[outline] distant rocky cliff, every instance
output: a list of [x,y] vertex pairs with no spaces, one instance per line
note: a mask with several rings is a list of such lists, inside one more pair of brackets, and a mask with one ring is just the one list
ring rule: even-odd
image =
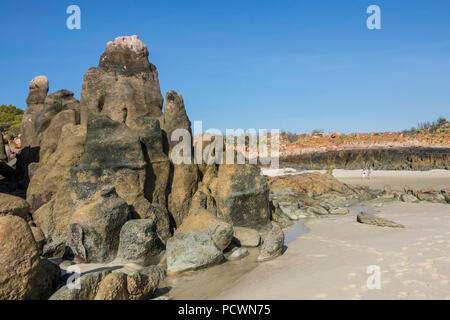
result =
[[378,170],[419,170],[442,169],[450,169],[450,148],[433,148],[412,147],[408,148],[372,148],[345,150],[336,150],[320,152],[315,152],[292,155],[281,156],[280,161],[280,167],[293,167],[312,170],[336,168],[341,169],[361,169],[366,167]]

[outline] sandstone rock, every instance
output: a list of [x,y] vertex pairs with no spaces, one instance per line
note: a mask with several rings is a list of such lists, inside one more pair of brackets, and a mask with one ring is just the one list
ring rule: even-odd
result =
[[199,179],[198,169],[196,165],[192,164],[181,164],[177,165],[174,165],[173,179],[171,187],[171,192],[168,199],[168,207],[174,219],[176,226],[180,226],[184,219],[188,214],[192,198],[196,192]]
[[38,248],[29,225],[21,218],[17,216],[8,215],[0,217],[0,300],[44,299],[48,298],[56,287],[59,276],[59,268],[57,268],[48,261],[40,259]]
[[318,207],[308,207],[306,208],[306,212],[314,215],[319,215],[319,216],[323,215],[327,215],[330,213],[326,209],[320,206],[316,206]]
[[69,242],[69,233],[68,235],[69,227],[74,211],[70,191],[70,186],[68,182],[64,182],[60,187],[54,199],[47,203],[41,206],[38,210],[33,213],[33,219],[35,223],[43,232],[48,241],[59,243],[62,245]]
[[83,275],[78,279],[80,285],[80,289],[70,288],[66,285],[57,290],[48,300],[94,300],[96,296],[101,282],[111,273],[111,269],[105,269],[100,271],[92,272]]
[[345,215],[349,213],[349,209],[345,208],[335,208],[333,209],[329,210],[330,214],[335,215]]
[[90,114],[103,114],[108,116],[113,120],[125,124],[133,130],[135,120],[141,116],[148,116],[159,119],[162,115],[162,108],[163,98],[161,94],[156,67],[148,61],[148,51],[145,45],[135,36],[129,37],[118,37],[112,42],[108,42],[105,52],[101,56],[98,68],[90,68],[85,75],[81,95],[81,125],[86,125]]
[[29,94],[27,100],[27,107],[23,115],[21,133],[22,134],[21,141],[23,147],[29,146],[34,147],[39,146],[39,139],[36,128],[35,123],[37,117],[44,109],[44,103],[49,87],[48,81],[47,77],[43,76],[37,76],[30,82],[29,89]]
[[248,247],[255,247],[259,246],[261,238],[259,233],[255,230],[250,228],[242,227],[238,227],[236,226],[233,228],[234,232],[234,240],[239,246]]
[[294,203],[295,204],[287,203],[280,203],[279,206],[282,214],[284,215],[291,220],[298,220],[299,218],[297,214],[296,213],[298,210],[298,205]]
[[30,228],[32,232],[33,236],[34,239],[36,243],[40,253],[41,256],[42,254],[42,250],[44,246],[45,242],[45,236],[40,228],[37,227],[33,225],[30,225]]
[[403,189],[405,194],[409,194],[412,195],[414,194],[414,190],[410,187],[406,185],[403,187]]
[[444,197],[444,198],[448,204],[449,202],[450,204],[450,188],[446,188],[444,189],[443,190],[442,188],[441,193]]
[[149,266],[131,274],[127,275],[127,289],[130,300],[145,300],[150,298],[155,292],[158,288],[160,282],[164,280],[166,276],[164,270],[159,267],[155,266]]
[[174,273],[203,268],[216,264],[221,263],[224,259],[222,252],[215,244],[211,237],[207,233],[199,232],[191,232],[189,233],[178,233],[167,241],[166,249],[167,261],[167,268],[168,272]]
[[228,258],[228,260],[233,261],[242,259],[248,256],[249,255],[249,251],[245,248],[236,248]]
[[429,188],[424,188],[416,191],[414,194],[419,200],[423,201],[427,201],[437,203],[446,203],[446,201],[445,197],[441,192],[437,191],[432,187],[427,187]]
[[195,210],[191,210],[190,214],[186,217],[180,227],[176,231],[176,233],[201,232],[208,233],[211,237],[216,245],[220,250],[224,250],[230,244],[233,237],[233,227],[229,224],[221,220],[214,216],[209,212],[204,209],[197,209]]
[[71,224],[79,224],[82,230],[82,235],[81,239],[71,234],[71,247],[74,252],[80,252],[75,248],[80,247],[85,249],[86,257],[82,257],[88,262],[107,262],[111,261],[115,258],[118,249],[121,229],[129,217],[129,208],[127,204],[117,196],[114,189],[105,188],[93,195],[89,202],[84,205],[80,205],[72,217]]
[[29,205],[26,201],[21,198],[8,194],[0,193],[0,216],[11,215],[18,216],[26,220],[30,209]]
[[237,165],[220,165],[218,173],[217,184],[221,188],[217,188],[215,196],[218,212],[218,216],[235,226],[253,226],[264,225],[268,223],[270,218],[269,203],[269,189],[267,185],[265,177],[261,175],[260,169],[255,166],[245,164],[243,165],[235,164]]
[[362,212],[357,215],[357,220],[359,223],[372,225],[384,227],[400,228],[404,228],[404,226],[400,224],[398,224],[392,221],[379,217],[375,216],[375,215]]
[[306,173],[294,175],[281,176],[268,178],[268,182],[271,192],[280,193],[285,192],[289,189],[296,194],[314,197],[322,195],[335,193],[345,195],[350,195],[355,194],[358,192],[351,186],[341,182],[329,174],[323,174],[316,172]]
[[261,247],[260,254],[257,260],[260,261],[264,261],[276,258],[281,254],[284,243],[284,234],[281,228],[277,223],[273,223],[272,228],[263,239],[263,243]]
[[94,300],[128,300],[127,283],[127,274],[120,272],[114,272],[107,275],[100,283],[96,294]]
[[163,244],[156,233],[156,225],[152,219],[135,219],[129,221],[124,224],[120,232],[120,239],[118,251],[116,259],[117,261],[126,262],[132,262],[144,266],[158,263],[160,259],[160,255],[164,248]]
[[413,202],[411,203],[419,202],[419,199],[417,198],[413,195],[409,193],[405,193],[407,194],[402,194],[401,197],[401,201],[406,202]]
[[191,134],[191,123],[186,113],[183,98],[181,95],[174,91],[168,91],[166,95],[164,106],[164,116],[162,126],[164,132],[168,142],[167,153],[171,159],[171,153],[173,146],[179,142],[177,141],[172,141],[171,137],[174,131],[178,129],[182,129],[186,130]]
[[58,239],[52,240],[54,239],[50,239],[43,245],[42,256],[43,256],[47,258],[63,258],[65,254],[66,250],[66,243],[64,240]]
[[[57,193],[64,188],[64,193],[68,193],[66,187],[70,181],[70,169],[79,164],[81,156],[83,152],[86,135],[86,130],[79,125],[67,124],[61,128],[58,145],[55,151],[46,155],[45,161],[39,163],[30,181],[27,192],[27,199],[31,206],[31,212],[33,213],[43,205],[55,198]],[[67,216],[73,213],[73,208],[64,204],[63,210],[54,214],[56,223],[59,219],[59,215]],[[67,229],[67,223],[62,226],[66,232]],[[59,194],[60,200],[66,196]]]

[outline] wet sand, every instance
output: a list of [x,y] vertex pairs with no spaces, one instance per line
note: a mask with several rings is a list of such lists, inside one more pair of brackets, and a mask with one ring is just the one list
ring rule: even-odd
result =
[[[413,204],[396,202],[375,209],[379,215],[405,225],[405,229],[384,228],[356,223],[355,211],[346,216],[334,216],[309,220],[307,224],[311,231],[290,242],[283,256],[271,261],[260,264],[250,272],[240,278],[235,286],[209,298],[214,299],[450,299],[450,206],[446,204],[423,203]],[[366,283],[368,278],[367,268],[372,265],[379,266],[381,271],[381,289],[368,290]]]
[[[256,268],[260,263],[256,261],[259,254],[259,248],[248,248],[250,255],[238,261],[228,261],[223,264],[196,271],[188,272],[177,275],[169,275],[165,281],[161,285],[157,294],[163,294],[172,299],[181,300],[199,300],[208,299],[217,295],[225,290],[230,289],[237,285],[242,277]],[[285,232],[285,244],[290,243],[302,235],[309,232],[309,228],[306,227],[302,221],[298,221],[284,230]]]

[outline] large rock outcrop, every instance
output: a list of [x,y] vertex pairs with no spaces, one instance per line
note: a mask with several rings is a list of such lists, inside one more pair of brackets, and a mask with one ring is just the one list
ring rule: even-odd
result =
[[162,115],[163,98],[160,91],[157,68],[147,60],[149,53],[147,47],[135,36],[129,37],[118,37],[112,42],[108,42],[105,51],[100,58],[98,68],[91,68],[85,73],[81,96],[81,124],[86,125],[90,114],[103,114],[108,116],[114,121],[126,124],[130,129],[135,129],[135,120],[143,116],[147,116],[159,119]]

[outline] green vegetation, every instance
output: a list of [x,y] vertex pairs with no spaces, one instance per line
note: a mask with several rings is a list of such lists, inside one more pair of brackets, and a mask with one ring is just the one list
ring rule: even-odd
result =
[[436,134],[445,132],[448,127],[447,123],[448,123],[447,119],[441,116],[437,120],[433,121],[427,121],[418,123],[417,127],[412,127],[411,129],[407,130],[403,130],[402,133],[407,136],[415,136],[418,134],[427,133]]
[[21,128],[21,124],[24,111],[14,106],[10,105],[0,105],[0,131],[15,135],[19,134]]
[[323,130],[319,129],[316,129],[312,130],[311,134],[314,135],[321,135],[323,134]]

